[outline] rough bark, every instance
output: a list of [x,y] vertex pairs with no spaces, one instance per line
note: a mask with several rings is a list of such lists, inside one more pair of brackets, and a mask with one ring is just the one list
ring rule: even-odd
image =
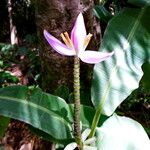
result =
[[[97,32],[98,32],[95,20],[92,10],[94,3],[92,0],[71,0],[73,1],[67,0],[64,1],[60,0],[38,0],[36,4],[36,12],[38,31],[39,36],[40,52],[41,59],[42,65],[42,79],[43,77],[42,85],[43,89],[51,92],[59,86],[63,84],[68,85],[66,86],[72,87],[73,77],[73,58],[71,57],[66,57],[61,55],[57,53],[50,47],[46,41],[43,36],[43,29],[45,29],[51,33],[51,34],[60,39],[60,35],[61,33],[66,31],[70,32],[73,26],[77,16],[79,12],[83,12],[87,29],[87,32],[89,32],[93,34],[92,42],[88,48],[91,49],[96,49],[98,48],[98,44],[96,43],[97,39]],[[81,75],[84,71],[84,77],[88,78],[90,73],[89,66],[89,65],[84,64],[83,71],[81,70]],[[81,67],[82,68],[83,64]]]
[[[94,4],[94,1],[90,0],[64,0],[66,1],[60,0],[35,0],[35,10],[37,25],[37,30],[39,39],[40,53],[42,68],[41,66],[42,78],[42,89],[44,90],[52,93],[58,86],[63,85],[68,85],[72,92],[73,90],[73,57],[66,57],[59,54],[52,49],[44,38],[43,33],[44,28],[54,36],[60,39],[61,41],[60,35],[61,33],[67,31],[69,34],[79,13],[80,12],[82,12],[84,16],[87,29],[87,32],[89,32],[93,34],[92,42],[90,44],[88,48],[89,49],[93,49],[97,50],[99,45],[100,44],[96,42],[99,41],[99,28],[97,25],[95,18],[93,17],[93,13],[92,9]],[[90,86],[91,72],[91,70],[93,66],[81,63],[81,81],[84,77],[84,82],[86,85],[84,86]]]

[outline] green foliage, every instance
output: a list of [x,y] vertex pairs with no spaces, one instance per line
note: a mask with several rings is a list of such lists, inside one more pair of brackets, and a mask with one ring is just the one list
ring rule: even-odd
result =
[[142,105],[144,105],[150,103],[150,97],[149,99],[150,95],[145,91],[147,90],[143,87],[142,83],[141,83],[138,88],[139,89],[134,90],[121,105],[122,106],[118,109],[120,110],[121,108],[122,112],[124,109],[124,112],[129,112],[127,111],[132,110],[132,107],[136,109],[133,111],[139,111],[138,108],[135,107],[135,105],[140,105],[140,108],[142,108],[141,104]]
[[[59,97],[48,94],[43,92],[39,89],[38,88],[30,90],[27,87],[23,86],[8,86],[10,87],[2,88],[0,90],[0,113],[1,115],[20,120],[25,122],[33,126],[31,130],[38,135],[44,138],[45,139],[57,142],[66,142],[66,140],[72,140],[73,136],[72,134],[73,116],[73,107],[72,105],[68,105],[64,100]],[[81,119],[83,127],[84,128],[89,128],[91,124],[95,111],[93,108],[82,106],[81,109]],[[102,116],[101,120],[99,121],[99,125],[101,125],[107,118],[108,117]],[[62,130],[57,130],[60,129]],[[46,135],[48,134],[49,136]]]
[[148,4],[150,4],[150,1],[148,0],[128,0],[128,2],[137,6],[144,6]]
[[[28,88],[23,86],[15,86],[13,87],[7,87],[3,89],[0,90],[0,114],[1,114],[8,117],[16,119],[21,120],[32,125],[33,126],[51,135],[55,139],[61,140],[64,139],[68,138],[72,138],[71,132],[71,127],[70,123],[72,120],[72,115],[69,110],[70,110],[69,106],[60,98],[43,92],[39,89],[36,89],[32,91],[28,90]],[[62,129],[60,130],[57,129]]]
[[28,125],[28,128],[31,132],[32,133],[36,135],[42,139],[44,139],[46,141],[50,141],[56,143],[63,144],[67,144],[74,141],[74,139],[73,138],[63,139],[56,139],[51,135],[45,132],[44,131],[34,127],[32,125]]
[[96,132],[97,138],[97,143],[98,149],[107,150],[112,150],[112,148],[116,150],[149,150],[150,146],[150,141],[146,133],[141,125],[137,122],[129,118],[125,117],[118,116],[115,114],[112,116],[107,120],[106,120],[102,126],[97,128],[97,134]]
[[1,51],[4,55],[8,55],[9,53],[15,46],[11,45],[12,44],[7,44],[1,43],[0,46]]
[[54,95],[58,96],[66,100],[69,98],[69,93],[70,95],[69,90],[70,89],[66,86],[62,86],[64,85],[60,86],[55,90]]
[[0,87],[4,87],[2,86],[6,85],[4,86],[8,85],[18,83],[18,78],[11,73],[10,68],[13,62],[10,61],[13,59],[12,54],[13,56],[13,51],[15,48],[16,47],[9,44],[7,44],[1,43],[0,46]]
[[[82,127],[83,129],[81,130],[83,130],[90,127],[91,123],[92,123],[93,117],[95,113],[95,110],[92,108],[87,106],[81,105],[81,114],[80,118],[81,116]],[[53,141],[57,143],[67,144],[74,140],[75,139],[64,139],[60,141],[61,140],[57,140],[53,138],[50,134],[47,134],[47,133],[32,126],[29,126],[29,128],[31,131],[32,132],[45,140],[49,141]],[[102,116],[100,120],[98,125],[101,126],[105,121],[105,119],[106,121],[108,117],[107,117],[103,115]],[[73,105],[69,105],[71,109],[71,113],[73,114]],[[73,128],[73,123],[71,125]],[[71,131],[72,133],[74,132],[72,131]]]
[[4,135],[10,121],[10,118],[5,117],[1,116],[0,117],[0,140]]
[[148,6],[141,9],[134,9],[126,8],[122,11],[110,21],[105,33],[100,51],[114,51],[114,56],[109,59],[109,60],[96,65],[95,64],[94,71],[92,90],[92,101],[96,108],[103,107],[103,114],[111,115],[120,104],[133,90],[137,88],[143,73],[141,67],[145,61],[149,62],[150,53],[149,48],[150,50],[150,45],[149,41],[150,37],[150,22],[147,21],[150,19],[149,13],[150,15],[150,7]]
[[10,72],[2,71],[4,72],[0,72],[0,88],[3,84],[8,85],[10,84],[8,83],[17,83],[18,82],[18,78],[15,76],[11,75],[11,73]]
[[142,83],[142,85],[147,93],[150,93],[150,82],[149,78],[150,72],[150,63],[147,62],[143,64],[142,69],[144,73],[141,81]]
[[119,13],[122,9],[124,7],[123,5],[123,1],[119,0],[110,0],[112,1],[108,0],[103,0],[99,2],[99,5],[96,5],[93,10],[94,10],[94,12],[97,18],[101,19],[99,20],[106,22],[104,23],[108,23],[108,21],[112,18],[113,18],[114,15]]
[[98,5],[94,7],[94,12],[97,18],[98,18],[103,21],[107,23],[113,16],[111,14],[108,10],[105,10],[107,9],[103,6]]
[[150,128],[145,128],[145,129],[149,136],[150,138]]
[[7,85],[16,84],[22,79],[18,79],[21,78],[22,78],[26,77],[28,81],[28,84],[32,85],[35,84],[37,85],[39,83],[40,75],[40,63],[38,55],[38,52],[35,46],[36,38],[36,36],[34,35],[28,35],[26,38],[26,44],[21,46],[13,46],[9,44],[1,43],[0,46],[0,87],[3,87]]
[[138,88],[139,89],[134,90],[127,98],[118,108],[116,111],[117,113],[122,115],[131,117],[140,122],[143,126],[149,136],[150,136],[149,129],[150,125],[149,127],[149,122],[150,118],[149,113],[150,95],[148,91],[147,92],[142,83],[143,82],[141,82]]
[[[122,6],[121,1],[117,0],[110,1],[104,0],[102,4],[95,7],[94,11],[97,17],[108,24],[104,37],[100,51],[113,51],[115,52],[114,56],[105,62],[95,65],[94,72],[92,90],[92,101],[96,109],[103,107],[103,114],[110,116],[109,118],[102,115],[97,125],[96,132],[97,143],[98,149],[108,150],[112,149],[119,150],[148,150],[150,146],[149,140],[141,125],[129,118],[117,116],[116,114],[112,115],[117,107],[126,99],[128,102],[128,108],[140,101],[137,97],[137,92],[144,92],[140,89],[133,91],[133,90],[139,87],[139,82],[149,93],[150,89],[150,82],[149,78],[150,70],[150,45],[149,41],[150,37],[150,6],[142,7],[146,4],[149,4],[149,0],[128,0],[128,2],[141,7],[135,8],[124,8],[121,12]],[[65,103],[69,101],[73,102],[73,97],[66,86],[60,86],[54,93],[56,96],[46,93],[37,88],[30,88],[23,86],[12,86],[0,89],[0,115],[4,116],[0,118],[0,137],[2,137],[10,119],[8,117],[23,121],[29,124],[29,127],[32,132],[46,140],[65,144],[74,141],[72,125],[73,127],[73,105]],[[36,35],[32,34],[27,34],[30,27],[35,31],[34,21],[29,25],[28,30],[21,26],[31,19],[34,19],[34,15],[29,13],[29,9],[30,3],[25,3],[28,1],[18,1],[18,3],[14,3],[15,12],[13,17],[18,28],[18,34],[24,38],[21,46],[13,46],[9,44],[1,43],[0,46],[0,87],[2,87],[19,83],[19,78],[13,75],[11,70],[15,63],[23,73],[24,76],[28,76],[32,80],[28,85],[38,85],[40,78],[40,60],[38,56],[38,48],[36,47],[37,39]],[[90,105],[90,96],[89,87],[87,88],[81,85],[81,100],[82,104],[81,109],[81,119],[83,130],[90,127],[95,113],[95,109],[85,106],[84,105]],[[144,97],[143,96],[143,101],[149,103],[149,99]],[[145,129],[149,134],[149,127]],[[6,31],[2,34],[9,34]],[[26,16],[23,14],[26,10]],[[4,27],[0,26],[0,30]]]

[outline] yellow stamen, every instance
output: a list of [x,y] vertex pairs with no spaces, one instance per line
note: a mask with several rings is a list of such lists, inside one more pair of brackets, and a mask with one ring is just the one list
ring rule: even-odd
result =
[[70,47],[72,48],[73,46],[73,44],[70,38],[68,33],[66,31],[64,34],[68,42]]
[[70,40],[69,35],[66,31],[63,35],[63,33],[60,34],[62,35],[60,35],[66,45],[70,48],[74,47],[73,46],[71,39]]
[[89,43],[91,39],[92,35],[90,32],[86,37],[84,41],[84,48],[86,48]]
[[62,32],[60,35],[66,45],[69,46],[68,40],[66,38]]

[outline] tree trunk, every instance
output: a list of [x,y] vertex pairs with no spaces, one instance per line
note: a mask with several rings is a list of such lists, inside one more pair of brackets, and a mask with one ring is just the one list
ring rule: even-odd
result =
[[[37,30],[39,39],[40,55],[41,61],[42,67],[41,65],[42,81],[41,86],[43,90],[53,93],[55,89],[61,85],[67,85],[73,92],[73,57],[66,57],[59,54],[52,49],[49,45],[45,39],[43,35],[43,30],[45,29],[51,33],[54,36],[60,39],[61,41],[60,35],[61,33],[67,31],[69,34],[71,30],[80,11],[81,12],[83,13],[85,19],[85,23],[87,28],[87,32],[89,32],[93,34],[92,42],[90,44],[88,48],[89,49],[93,49],[97,50],[99,46],[99,33],[100,29],[97,23],[95,17],[94,19],[92,8],[93,10],[94,1],[90,0],[64,0],[66,1],[60,0],[34,0],[35,4],[35,10],[37,26]],[[90,88],[91,70],[93,66],[83,63],[81,65],[81,80],[84,79],[84,83]],[[51,148],[52,150],[52,145]]]
[[[36,0],[35,6],[36,10],[37,23],[39,39],[41,61],[42,65],[42,88],[46,91],[48,91],[53,92],[58,86],[62,85],[66,85],[70,87],[71,89],[73,82],[73,58],[71,57],[66,57],[61,55],[57,53],[52,49],[44,38],[43,34],[43,30],[45,29],[51,33],[53,35],[61,40],[60,35],[61,33],[67,31],[69,34],[79,13],[79,12],[83,12],[87,29],[87,33],[88,31],[94,35],[91,43],[89,47],[97,50],[98,48],[98,44],[96,43],[99,30],[95,30],[97,29],[97,25],[93,16],[92,7],[93,9],[94,2],[91,0],[71,0],[73,1],[67,0],[64,1],[60,0]],[[86,78],[87,79],[91,73],[89,65],[84,64],[83,70],[84,74],[84,79]],[[82,64],[81,67],[82,69]]]
[[8,12],[9,16],[10,30],[10,36],[11,44],[14,45],[16,44],[17,46],[18,42],[17,31],[16,27],[13,23],[13,19],[12,12],[13,14],[12,9],[12,1],[10,0],[8,0]]

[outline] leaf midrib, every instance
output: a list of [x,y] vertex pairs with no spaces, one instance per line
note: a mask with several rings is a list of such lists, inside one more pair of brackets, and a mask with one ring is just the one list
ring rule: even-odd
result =
[[[106,86],[105,87],[104,91],[103,92],[102,99],[100,101],[98,109],[99,107],[99,109],[103,108],[104,104],[105,106],[106,99],[110,89],[111,89],[111,85],[112,75],[113,77],[115,72],[116,74],[118,71],[117,63],[113,68],[110,74],[111,77],[109,79]],[[135,22],[131,30],[130,29],[131,33],[130,31],[129,34],[127,38],[127,41],[130,42],[135,33],[135,32],[138,27],[140,23],[140,21],[144,13],[146,8],[148,7],[146,6],[143,8],[142,9],[139,14],[136,21]],[[126,52],[124,51],[123,51],[124,53]]]
[[50,115],[54,118],[56,118],[62,122],[67,126],[70,127],[69,122],[68,122],[63,118],[57,114],[49,110],[48,109],[34,103],[25,99],[21,99],[17,98],[4,96],[0,96],[0,99],[3,99],[9,101],[13,101],[27,105],[28,105],[35,108],[36,109],[38,109],[49,114]]
[[132,38],[134,35],[134,34],[140,23],[140,21],[144,13],[146,8],[148,7],[146,5],[144,8],[140,8],[142,9],[137,18],[132,28],[130,33],[129,34],[127,38],[127,41],[130,42]]

